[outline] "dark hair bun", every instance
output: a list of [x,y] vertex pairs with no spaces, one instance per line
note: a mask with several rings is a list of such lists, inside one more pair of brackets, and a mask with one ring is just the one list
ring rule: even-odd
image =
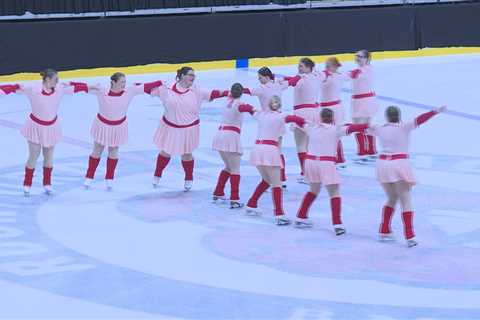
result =
[[234,83],[231,88],[230,93],[232,97],[236,99],[241,97],[243,93],[243,86],[239,83]]

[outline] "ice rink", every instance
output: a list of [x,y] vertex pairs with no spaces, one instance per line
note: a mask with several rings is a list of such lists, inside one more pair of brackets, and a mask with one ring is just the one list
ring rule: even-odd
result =
[[[194,188],[189,192],[183,192],[183,171],[179,158],[174,158],[166,169],[159,188],[153,190],[151,183],[157,151],[152,139],[163,111],[159,98],[144,95],[135,98],[129,110],[129,143],[122,148],[113,191],[106,191],[103,179],[105,154],[91,190],[83,189],[83,180],[91,147],[90,127],[97,111],[97,97],[83,93],[64,97],[59,116],[65,138],[56,148],[53,176],[54,196],[44,195],[41,183],[41,162],[38,163],[31,197],[23,197],[22,182],[27,150],[26,143],[19,131],[30,111],[27,98],[14,94],[0,98],[0,318],[89,319],[306,319],[360,319],[379,320],[402,319],[480,319],[480,92],[479,88],[480,54],[395,59],[372,61],[376,71],[376,90],[382,108],[374,122],[382,124],[384,108],[393,104],[401,107],[404,120],[409,119],[436,106],[448,105],[449,111],[436,117],[413,133],[411,144],[412,160],[419,183],[414,189],[415,229],[420,246],[408,250],[403,239],[401,220],[398,209],[392,225],[397,236],[396,242],[386,244],[376,241],[384,193],[375,178],[374,166],[350,164],[342,174],[343,219],[347,229],[346,236],[336,237],[332,231],[328,198],[324,190],[309,212],[315,226],[307,231],[273,224],[271,193],[264,194],[259,204],[265,209],[262,217],[246,217],[243,211],[212,204],[211,195],[223,162],[210,147],[218,126],[223,99],[204,104],[201,114],[201,145],[194,155],[196,161]],[[287,162],[288,190],[284,195],[284,207],[288,216],[293,218],[308,187],[296,182],[299,170],[292,132],[288,131],[283,144]],[[258,85],[255,68],[231,70],[197,71],[196,85],[209,89],[228,89],[235,81],[252,88]],[[260,179],[257,171],[246,162],[256,135],[256,122],[246,115],[242,132],[242,142],[245,148],[241,170],[241,198],[245,202]],[[175,74],[127,75],[127,83],[163,80],[172,83]],[[355,147],[353,136],[343,138],[347,159],[352,159]],[[293,90],[289,89],[283,96],[284,112],[292,112]],[[295,75],[297,66],[271,67],[278,74]],[[75,80],[109,85],[109,77]],[[349,92],[347,83],[343,95],[345,108],[349,113]],[[257,98],[244,96],[245,101],[258,106]],[[354,65],[347,61],[341,69],[350,70]]]

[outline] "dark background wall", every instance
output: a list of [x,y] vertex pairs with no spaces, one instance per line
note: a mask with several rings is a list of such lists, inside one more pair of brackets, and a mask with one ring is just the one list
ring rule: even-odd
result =
[[284,5],[304,3],[307,0],[0,0],[0,15],[22,15],[27,11],[35,14],[58,13],[78,13],[95,12],[118,11],[131,11],[145,9],[182,8],[195,7],[234,6],[243,5],[254,5],[279,4]]
[[225,13],[167,16],[98,18],[92,19],[0,22],[0,74],[35,71],[48,67],[64,70],[82,68],[137,65],[149,63],[199,61],[259,57],[324,54],[350,52],[363,48],[374,50],[405,50],[426,47],[465,46],[480,46],[480,3],[459,3],[418,6],[410,6],[331,9],[315,9],[292,11]]

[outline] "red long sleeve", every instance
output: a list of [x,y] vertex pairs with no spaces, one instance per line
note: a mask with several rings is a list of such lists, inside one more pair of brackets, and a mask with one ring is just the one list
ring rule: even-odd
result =
[[253,113],[254,107],[252,105],[246,104],[242,104],[238,106],[238,111],[244,113],[242,112],[247,112],[251,114],[251,116],[254,112]]
[[367,124],[351,124],[347,126],[347,130],[346,131],[347,135],[356,132],[361,132],[367,129],[368,129],[369,125]]
[[147,83],[144,84],[144,92],[148,94],[152,94],[151,93],[154,89],[159,87],[163,85],[163,82],[159,80],[156,81]]
[[251,95],[252,94],[250,89],[248,88],[243,88],[243,93],[246,94]]
[[227,90],[222,91],[218,90],[212,90],[210,97],[210,100],[212,100],[223,97],[227,97],[229,95],[229,91]]
[[415,118],[415,122],[416,126],[419,126],[431,119],[431,118],[437,114],[437,112],[435,111],[431,111],[422,114]]
[[291,86],[295,87],[300,79],[301,79],[301,76],[297,75],[293,77],[284,77],[284,79],[288,81],[289,86]]
[[360,69],[353,69],[355,70],[351,70],[350,73],[350,77],[353,79],[359,78],[357,77],[360,75],[361,71]]
[[20,87],[20,85],[16,84],[12,85],[0,85],[0,90],[1,90],[6,94],[15,93]]
[[301,117],[294,115],[289,115],[285,117],[285,122],[288,123],[292,123],[292,122],[296,124],[301,127],[303,127],[305,123],[305,119]]
[[74,87],[74,93],[83,92],[81,91],[88,93],[88,85],[85,83],[79,82],[75,82],[71,81],[69,84]]

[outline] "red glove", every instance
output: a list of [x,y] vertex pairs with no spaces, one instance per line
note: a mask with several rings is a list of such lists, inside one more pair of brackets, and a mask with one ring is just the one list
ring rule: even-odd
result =
[[347,126],[347,130],[346,131],[347,135],[352,133],[355,132],[362,132],[369,128],[369,125],[367,124],[351,124]]
[[19,88],[20,90],[20,86],[19,84],[16,84],[12,85],[0,85],[0,90],[4,91],[5,94],[15,93]]
[[242,104],[238,106],[238,111],[244,113],[242,112],[247,112],[251,114],[252,116],[254,112],[254,107],[252,105],[246,104]]
[[218,98],[225,97],[229,95],[229,91],[227,90],[222,91],[216,90],[212,90],[210,97],[210,101]]
[[357,77],[360,75],[361,71],[360,69],[353,69],[355,70],[351,70],[350,73],[350,77],[353,79],[359,78]]
[[156,81],[144,84],[144,92],[148,94],[152,94],[151,93],[154,89],[159,87],[163,85],[163,82],[159,80]]
[[294,115],[288,115],[287,117],[286,115],[285,121],[286,123],[290,123],[292,122],[296,124],[301,127],[303,127],[304,126],[306,121],[305,120],[304,118]]
[[250,89],[248,88],[243,88],[243,93],[246,94],[251,95],[252,94]]
[[288,81],[289,86],[291,86],[295,87],[300,79],[301,79],[301,76],[297,75],[293,77],[284,77],[284,79]]
[[83,92],[81,91],[88,93],[88,85],[85,83],[79,82],[75,82],[71,81],[69,84],[74,87],[74,93]]
[[437,112],[435,111],[429,111],[431,112],[427,112],[420,115],[415,119],[415,122],[416,126],[419,126],[431,119],[431,118],[437,114]]

